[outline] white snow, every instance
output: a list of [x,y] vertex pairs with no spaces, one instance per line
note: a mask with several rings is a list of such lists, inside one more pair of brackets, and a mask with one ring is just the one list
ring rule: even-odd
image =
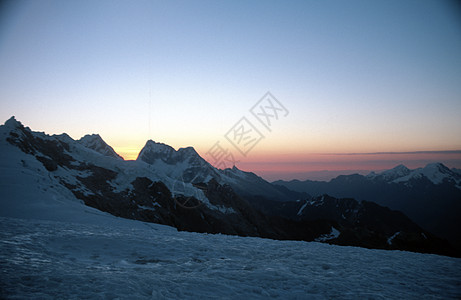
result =
[[162,207],[157,203],[155,201],[153,204],[154,207],[148,207],[150,206],[137,205],[138,208],[144,210],[148,210],[155,211],[156,209],[155,207]]
[[[122,159],[114,150],[114,149],[107,144],[98,134],[94,134],[90,135],[86,135],[79,140],[77,142],[90,149],[100,153],[104,155],[114,157],[112,158]],[[72,139],[69,137],[66,142],[72,142]]]
[[388,238],[387,242],[389,245],[393,245],[392,244],[393,239],[399,235],[400,233],[401,232],[396,232],[396,233],[392,235],[392,236]]
[[2,271],[0,286],[2,297],[53,299],[150,299],[245,298],[322,299],[329,298],[352,299],[363,298],[376,299],[399,298],[455,298],[460,296],[459,279],[461,268],[459,259],[398,251],[370,250],[352,247],[331,246],[326,244],[289,241],[275,241],[266,239],[179,232],[165,226],[107,218],[100,224],[0,218],[0,267]]
[[221,205],[214,205],[210,208],[216,210],[217,210],[225,214],[235,214],[236,212],[232,207],[228,207]]
[[406,176],[411,172],[406,166],[402,165],[399,165],[389,170],[384,171],[377,174],[375,172],[371,172],[367,177],[371,179],[379,177],[384,179],[385,180],[392,180]]
[[310,200],[306,201],[306,204],[313,206],[320,206],[324,204],[324,196],[323,194],[319,200],[315,199]]
[[446,180],[450,180],[454,182],[456,187],[461,189],[461,179],[456,172],[447,168],[447,167],[439,163],[433,163],[427,165],[423,168],[419,168],[412,171],[407,175],[393,180],[393,182],[397,183],[401,182],[405,182],[413,178],[420,178],[423,176],[425,177],[433,183],[437,185],[442,183]]
[[308,204],[308,203],[307,199],[306,201],[301,207],[297,213],[298,216],[300,216],[305,208]]
[[442,183],[445,181],[450,181],[454,183],[457,188],[461,189],[461,177],[456,169],[450,169],[440,163],[430,163],[423,168],[419,168],[411,170],[404,166],[400,165],[392,169],[388,170],[378,173],[372,172],[366,176],[368,179],[372,179],[381,178],[389,182],[396,183],[404,183],[410,186],[409,179],[419,179],[425,177],[433,183],[437,185]]
[[334,239],[338,237],[339,237],[340,233],[336,228],[332,227],[331,228],[331,233],[322,235],[316,239],[314,240],[318,242],[323,242]]

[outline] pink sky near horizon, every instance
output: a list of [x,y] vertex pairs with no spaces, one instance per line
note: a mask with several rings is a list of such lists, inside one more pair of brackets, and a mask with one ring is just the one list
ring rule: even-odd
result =
[[[393,168],[400,164],[402,164],[411,169],[423,167],[430,163],[442,163],[451,168],[461,168],[461,150],[457,153],[427,153],[415,154],[411,153],[405,154],[356,154],[352,155],[348,154],[337,155],[323,154],[306,154],[305,159],[296,161],[277,161],[274,157],[274,161],[260,162],[244,161],[237,164],[240,169],[253,172],[267,180],[272,181],[281,179],[286,180],[296,179],[300,180],[326,178],[331,178],[341,174],[360,173],[367,173],[371,171],[381,171]],[[331,176],[324,175],[331,172]]]
[[[299,179],[297,180],[314,179],[326,179],[335,177],[340,174],[359,173],[366,173],[370,171],[380,171],[393,168],[401,163],[411,169],[422,167],[430,163],[440,162],[451,168],[461,168],[461,150],[456,152],[437,151],[397,153],[311,153],[299,154],[295,156],[281,156],[276,154],[263,156],[250,155],[250,157],[236,156],[236,165],[239,169],[255,173],[260,176],[269,181]],[[131,152],[120,152],[124,149],[114,148],[124,159],[136,159],[140,150],[136,148],[130,148]],[[207,151],[197,151],[204,159],[213,164],[212,159]],[[228,162],[226,167],[232,167]]]

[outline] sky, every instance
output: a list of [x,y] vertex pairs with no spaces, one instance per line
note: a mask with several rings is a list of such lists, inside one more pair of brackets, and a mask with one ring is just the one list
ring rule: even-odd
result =
[[31,129],[52,134],[67,133],[76,140],[87,134],[97,133],[126,159],[134,159],[148,139],[168,144],[175,148],[193,146],[201,156],[218,167],[236,166],[247,171],[252,171],[267,179],[305,179],[311,174],[322,171],[352,172],[388,169],[402,163],[414,169],[431,162],[442,162],[451,167],[461,168],[461,10],[456,1],[421,0],[413,1],[151,1],[29,1],[3,1],[0,5],[0,123],[14,116]]

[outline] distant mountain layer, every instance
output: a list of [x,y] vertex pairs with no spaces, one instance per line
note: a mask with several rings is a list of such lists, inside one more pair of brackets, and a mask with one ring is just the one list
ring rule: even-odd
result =
[[447,168],[444,164],[434,163],[422,168],[411,170],[402,165],[380,173],[372,173],[366,176],[356,174],[339,176],[327,182],[317,181],[300,181],[296,180],[288,181],[277,181],[273,183],[298,192],[304,192],[314,195],[328,194],[337,197],[349,197],[361,200],[371,201],[390,208],[402,211],[423,228],[449,240],[461,244],[461,194],[461,175],[458,170]]
[[416,225],[404,215],[372,203],[360,203],[352,199],[338,199],[326,196],[314,199],[304,194],[273,185],[252,173],[242,171],[236,168],[221,170],[215,168],[198,155],[192,147],[176,150],[165,144],[148,141],[136,161],[124,161],[97,135],[86,136],[77,142],[65,134],[52,136],[32,131],[11,117],[0,129],[1,170],[8,173],[0,186],[0,209],[5,216],[16,216],[21,213],[11,209],[10,203],[29,199],[32,204],[34,199],[69,199],[76,202],[81,201],[87,205],[120,217],[151,222],[173,226],[179,230],[297,240],[314,241],[374,248],[406,250],[454,255],[458,255],[448,243]]

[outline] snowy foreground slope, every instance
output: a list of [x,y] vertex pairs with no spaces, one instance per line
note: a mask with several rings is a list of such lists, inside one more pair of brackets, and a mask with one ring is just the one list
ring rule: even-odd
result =
[[215,298],[240,298],[244,297],[258,298],[275,297],[292,299],[329,298],[355,299],[360,298],[382,299],[393,298],[459,298],[461,294],[461,263],[459,259],[433,255],[397,251],[369,250],[361,248],[334,246],[312,242],[276,241],[267,239],[181,232],[165,226],[118,219],[108,215],[94,216],[93,221],[82,223],[6,218],[0,218],[0,284],[1,298],[25,298],[112,299]]

